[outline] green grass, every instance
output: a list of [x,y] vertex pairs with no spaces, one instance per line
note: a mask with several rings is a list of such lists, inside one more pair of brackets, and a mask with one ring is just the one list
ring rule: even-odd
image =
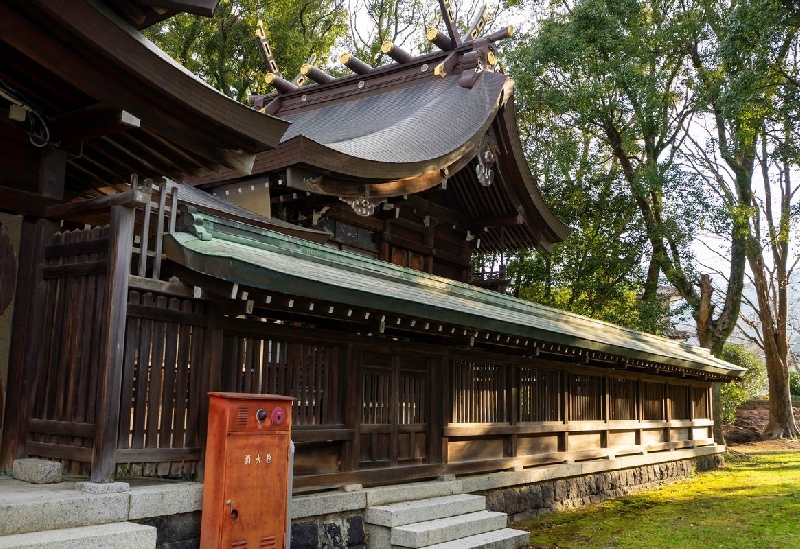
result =
[[514,527],[530,531],[532,549],[598,549],[603,548],[648,549],[707,549],[800,548],[800,452],[780,451],[762,451],[748,454],[726,455],[726,467],[716,471],[697,474],[691,479],[580,509],[553,513],[516,523]]

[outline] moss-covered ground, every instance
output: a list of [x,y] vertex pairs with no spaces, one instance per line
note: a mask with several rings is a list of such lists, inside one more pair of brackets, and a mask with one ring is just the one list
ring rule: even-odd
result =
[[779,549],[800,548],[800,451],[751,449],[743,453],[727,453],[725,467],[715,471],[697,474],[691,479],[580,509],[553,513],[517,523],[513,527],[530,530],[532,549],[599,549],[603,548],[638,549],[735,549],[772,548]]

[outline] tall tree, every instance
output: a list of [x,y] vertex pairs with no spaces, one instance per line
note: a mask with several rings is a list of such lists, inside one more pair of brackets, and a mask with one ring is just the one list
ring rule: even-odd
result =
[[[800,436],[793,417],[788,379],[788,283],[797,255],[791,251],[792,221],[797,215],[796,189],[792,177],[798,166],[797,115],[800,106],[794,77],[797,73],[797,39],[799,15],[794,5],[773,0],[746,0],[738,3],[710,2],[703,4],[705,31],[691,45],[691,58],[695,71],[699,98],[706,103],[716,133],[713,139],[695,146],[695,156],[704,160],[705,168],[720,183],[721,195],[734,220],[743,220],[742,239],[754,289],[754,298],[746,297],[758,317],[750,322],[755,329],[754,338],[764,350],[770,397],[770,419],[765,432],[775,438]],[[700,151],[710,142],[716,147],[716,157]]]
[[627,186],[631,202],[637,207],[649,247],[643,291],[645,300],[656,297],[661,273],[688,304],[694,318],[701,344],[718,354],[737,322],[745,263],[742,223],[730,228],[732,250],[728,283],[723,300],[713,303],[711,287],[694,271],[690,246],[704,202],[704,193],[695,180],[687,177],[676,161],[676,155],[686,138],[688,124],[695,112],[691,89],[687,85],[690,75],[686,46],[702,29],[701,13],[686,2],[646,0],[578,0],[574,3],[555,1],[537,32],[525,40],[513,55],[512,72],[518,82],[523,106],[529,117],[536,117],[538,112],[552,113],[548,124],[590,132],[597,150],[616,163]]
[[188,69],[225,94],[244,102],[249,94],[264,93],[268,91],[263,79],[265,73],[261,55],[255,43],[254,34],[259,20],[263,21],[278,66],[291,80],[312,54],[316,54],[324,64],[331,47],[347,33],[347,14],[343,0],[222,0],[213,19],[184,14],[171,18],[147,31],[147,36]]

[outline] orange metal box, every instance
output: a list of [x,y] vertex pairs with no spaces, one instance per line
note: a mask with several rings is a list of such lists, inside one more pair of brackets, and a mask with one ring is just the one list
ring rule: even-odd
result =
[[205,467],[200,549],[230,549],[286,549],[287,507],[289,476],[291,417],[292,398],[278,395],[259,395],[235,393],[210,393],[208,432]]

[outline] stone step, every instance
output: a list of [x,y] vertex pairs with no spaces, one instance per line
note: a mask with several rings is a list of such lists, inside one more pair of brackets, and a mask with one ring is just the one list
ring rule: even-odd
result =
[[368,507],[365,513],[365,523],[389,527],[393,527],[422,522],[485,510],[486,506],[485,496],[466,494],[461,494],[414,501],[408,501],[381,506]]
[[507,523],[507,515],[503,513],[486,511],[480,511],[461,515],[443,518],[391,528],[391,543],[393,547],[421,548],[504,528]]
[[525,531],[516,530],[508,528],[504,528],[499,530],[479,534],[472,536],[430,546],[424,549],[520,549],[529,546],[530,540],[529,533]]
[[0,536],[0,549],[151,549],[155,549],[157,533],[156,528],[127,522],[69,528]]
[[0,536],[47,530],[62,529],[128,521],[129,516],[129,506],[130,496],[126,493],[117,493],[94,495],[83,494],[72,490],[64,490],[60,493],[44,495],[33,492],[21,494],[15,497],[4,498],[0,506]]

